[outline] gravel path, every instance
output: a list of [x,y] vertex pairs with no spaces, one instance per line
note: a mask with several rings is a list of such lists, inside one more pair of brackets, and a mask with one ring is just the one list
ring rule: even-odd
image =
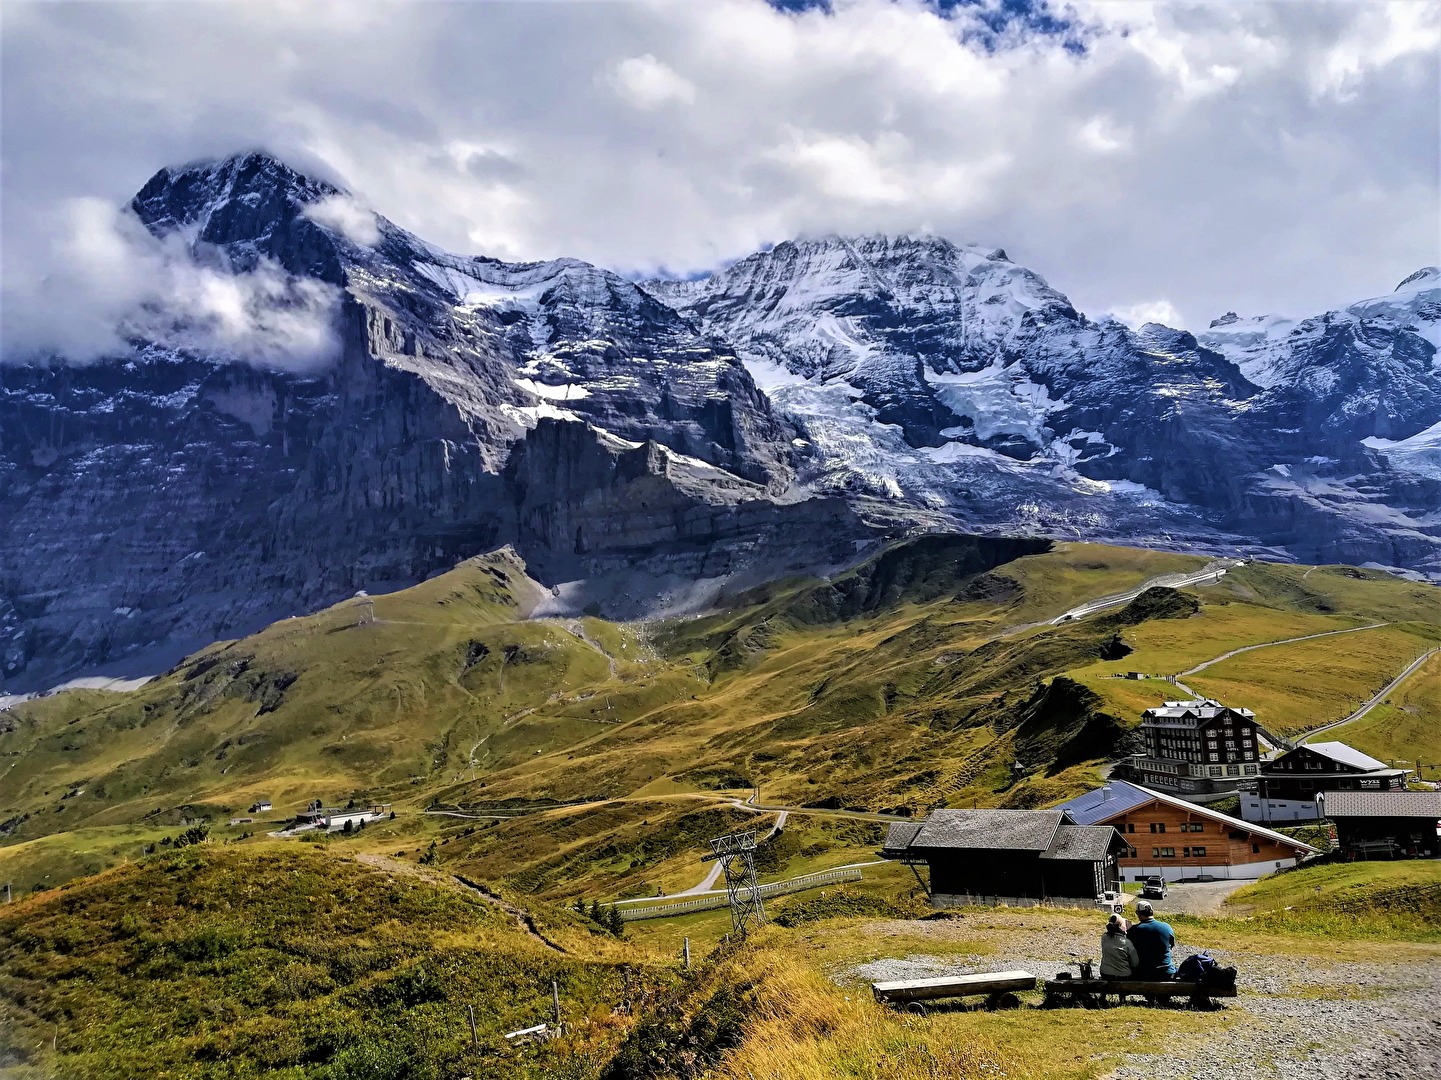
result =
[[[1441,1076],[1441,957],[1436,950],[1400,947],[1407,960],[1364,962],[1331,958],[1325,941],[1316,941],[1313,955],[1299,956],[1210,948],[1220,963],[1238,967],[1241,996],[1224,1006],[1243,1015],[1243,1022],[1230,1025],[1224,1037],[1201,1044],[1187,1044],[1166,1055],[1130,1055],[1111,1080],[1368,1080],[1373,1077],[1394,1080]],[[985,941],[990,950],[983,955],[918,953],[856,965],[836,974],[842,981],[922,978],[951,973],[1019,968],[1052,978],[1072,956],[1096,959],[1100,935],[1077,922],[1073,929],[1031,914],[1000,913],[926,922],[876,922],[868,928],[879,937],[902,934],[909,942],[930,937],[941,950],[948,941]],[[1194,942],[1180,946],[1178,958],[1197,950]],[[1375,954],[1384,956],[1387,946],[1377,942]]]
[[1183,913],[1200,916],[1217,915],[1222,912],[1225,900],[1233,893],[1243,887],[1254,883],[1253,880],[1238,879],[1222,881],[1168,884],[1166,899],[1152,901],[1157,917],[1164,919],[1167,913]]

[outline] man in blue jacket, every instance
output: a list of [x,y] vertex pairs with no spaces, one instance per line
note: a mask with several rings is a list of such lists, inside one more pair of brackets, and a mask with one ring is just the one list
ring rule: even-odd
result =
[[1174,932],[1170,925],[1153,917],[1153,907],[1148,901],[1140,900],[1136,905],[1137,920],[1127,932],[1129,938],[1136,947],[1140,962],[1133,977],[1139,979],[1163,980],[1173,978],[1176,970],[1172,955],[1176,940]]

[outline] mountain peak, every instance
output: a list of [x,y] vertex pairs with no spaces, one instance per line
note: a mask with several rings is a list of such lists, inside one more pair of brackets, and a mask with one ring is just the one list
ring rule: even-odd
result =
[[1396,288],[1396,292],[1416,288],[1429,288],[1441,283],[1441,267],[1433,266],[1427,266],[1419,269],[1401,281]]
[[158,235],[197,225],[204,229],[216,212],[227,205],[240,204],[253,210],[277,215],[344,192],[340,186],[298,170],[264,151],[248,151],[217,159],[205,159],[161,169],[138,191],[130,206],[149,230]]

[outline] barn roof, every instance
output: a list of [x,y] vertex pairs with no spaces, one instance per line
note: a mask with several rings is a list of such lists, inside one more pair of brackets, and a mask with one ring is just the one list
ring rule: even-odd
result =
[[1388,768],[1386,763],[1369,756],[1341,742],[1305,743],[1296,749],[1308,749],[1333,761],[1365,771],[1383,770]]
[[904,852],[911,844],[922,827],[920,822],[893,823],[889,827],[883,847],[883,854],[899,854]]
[[1376,817],[1381,818],[1431,818],[1441,820],[1441,792],[1378,792],[1332,791],[1319,794],[1323,804],[1323,814],[1328,818]]
[[1067,817],[1062,810],[943,810],[935,810],[926,818],[910,845],[917,848],[987,849],[1045,851],[1050,847],[1058,828]]
[[1105,859],[1119,834],[1112,826],[1085,826],[1063,822],[1059,827],[1051,847],[1039,857],[1046,859],[1090,861],[1101,861]]

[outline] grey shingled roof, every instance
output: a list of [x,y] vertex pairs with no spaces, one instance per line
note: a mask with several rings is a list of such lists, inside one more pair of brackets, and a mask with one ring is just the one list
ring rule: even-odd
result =
[[911,845],[917,848],[991,849],[1044,851],[1049,848],[1065,816],[1063,810],[935,810],[926,818]]
[[922,826],[920,822],[893,823],[889,827],[883,847],[883,854],[901,854],[909,847]]
[[1367,755],[1341,742],[1303,743],[1305,748],[1331,760],[1365,771],[1383,770],[1389,767],[1385,763]]
[[1113,839],[1118,834],[1112,826],[1083,826],[1063,822],[1058,829],[1052,847],[1040,856],[1045,859],[1092,861],[1102,861],[1108,856]]
[[1441,792],[1377,792],[1334,791],[1321,793],[1325,817],[1431,818],[1441,820]]

